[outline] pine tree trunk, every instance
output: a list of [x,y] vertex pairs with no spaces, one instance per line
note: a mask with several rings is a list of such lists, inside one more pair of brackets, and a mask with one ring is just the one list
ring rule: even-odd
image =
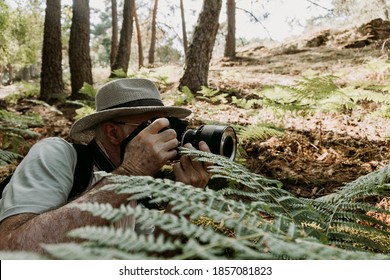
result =
[[225,45],[224,56],[232,59],[236,57],[236,48],[235,27],[236,23],[235,16],[236,5],[235,0],[227,0],[227,23],[228,21],[226,40]]
[[135,5],[135,0],[124,0],[123,20],[120,38],[117,56],[116,55],[115,61],[111,68],[112,73],[109,77],[114,77],[116,76],[113,71],[121,69],[127,74],[130,59],[131,47],[131,42],[133,30],[133,12]]
[[115,0],[111,0],[112,16],[112,33],[111,46],[110,61],[110,65],[113,65],[115,61],[116,56],[118,51],[118,22],[117,5],[117,1]]
[[144,65],[143,59],[144,61],[143,52],[142,37],[141,30],[139,22],[137,13],[135,7],[134,12],[134,19],[137,32],[138,51],[139,63],[139,69],[143,67]]
[[64,84],[62,76],[62,55],[61,32],[61,0],[47,0],[46,6],[44,28],[44,34],[42,54],[42,62],[40,88],[40,100],[42,100],[50,103],[64,96]]
[[188,42],[186,30],[186,26],[184,10],[184,5],[183,0],[180,0],[180,8],[181,14],[182,30],[183,42],[184,54],[186,55],[188,48]]
[[153,65],[155,61],[154,52],[155,54],[156,36],[156,19],[158,4],[158,0],[154,0],[154,7],[152,12],[152,16],[151,35],[151,42],[149,52],[149,58],[148,56],[149,64],[152,65]]
[[198,22],[193,35],[193,40],[189,47],[186,57],[185,71],[183,77],[181,78],[179,88],[186,86],[194,93],[201,89],[201,86],[208,86],[208,77],[209,65],[219,25],[218,22],[222,4],[222,0],[212,0],[214,1],[204,0],[202,9],[198,19]]
[[69,62],[71,78],[71,99],[75,100],[78,99],[90,99],[91,97],[79,92],[84,83],[93,84],[92,71],[92,66],[90,54],[90,29],[89,0],[73,0],[73,13],[69,44]]
[[381,0],[379,1],[383,9],[384,13],[385,20],[389,20],[390,19],[389,16],[388,6],[387,5],[386,0]]

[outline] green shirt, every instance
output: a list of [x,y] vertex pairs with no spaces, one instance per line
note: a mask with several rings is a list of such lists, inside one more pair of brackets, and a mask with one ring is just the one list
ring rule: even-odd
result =
[[29,152],[16,169],[9,183],[4,190],[0,204],[0,221],[10,216],[22,213],[34,213],[38,214],[60,207],[66,203],[73,184],[74,171],[76,166],[77,158],[77,154],[73,146],[62,138],[53,137],[44,139],[38,142],[31,148]]

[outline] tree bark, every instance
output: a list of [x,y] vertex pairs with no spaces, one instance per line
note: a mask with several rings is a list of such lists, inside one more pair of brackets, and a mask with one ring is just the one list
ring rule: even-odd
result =
[[73,0],[73,13],[69,44],[69,62],[71,78],[71,99],[75,100],[78,99],[91,99],[91,97],[85,94],[79,92],[84,83],[93,84],[92,71],[92,66],[90,54],[90,19],[89,0]]
[[385,20],[389,20],[389,14],[388,7],[386,3],[386,0],[380,0],[379,2],[381,5],[384,11],[384,14]]
[[185,55],[185,57],[188,49],[188,42],[186,30],[186,24],[185,20],[184,5],[183,0],[180,0],[180,8],[181,14],[182,30],[183,42],[183,46]]
[[222,0],[212,0],[214,1],[204,0],[202,9],[198,19],[198,21],[194,31],[192,43],[190,45],[187,53],[186,60],[185,71],[183,76],[180,81],[179,88],[186,86],[194,93],[201,89],[201,86],[208,86],[208,77],[209,65],[212,55],[212,53],[219,25],[218,22],[222,4]]
[[155,55],[154,57],[155,52],[156,38],[156,18],[158,6],[158,0],[154,0],[154,7],[152,13],[151,35],[151,42],[149,52],[149,58],[148,56],[149,64],[152,65],[153,65],[155,61]]
[[134,19],[137,32],[138,51],[138,55],[139,59],[138,58],[139,64],[139,69],[143,67],[144,65],[143,49],[142,38],[141,30],[137,13],[135,7],[134,12]]
[[115,0],[111,0],[112,18],[112,33],[111,46],[110,61],[110,65],[113,65],[115,61],[116,56],[118,51],[118,20],[117,5],[117,1]]
[[45,19],[44,24],[44,34],[42,54],[41,80],[40,83],[40,100],[51,103],[57,99],[64,97],[64,84],[62,74],[62,54],[61,31],[61,0],[47,0],[46,3]]
[[113,71],[121,69],[127,74],[130,59],[131,47],[131,42],[133,30],[133,12],[135,5],[135,0],[125,0],[124,2],[123,19],[118,50],[118,52],[114,63],[111,67],[112,73],[110,77],[115,77]]
[[236,6],[235,0],[227,0],[227,33],[225,39],[226,39],[225,44],[224,56],[233,59],[236,57],[236,38],[235,34],[236,24],[235,14]]

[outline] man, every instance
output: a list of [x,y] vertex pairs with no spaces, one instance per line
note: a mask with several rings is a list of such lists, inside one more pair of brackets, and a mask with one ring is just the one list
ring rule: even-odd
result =
[[[60,138],[47,138],[35,144],[18,167],[6,188],[0,201],[0,250],[25,250],[41,252],[40,243],[56,243],[66,241],[65,233],[72,229],[88,225],[105,225],[106,221],[70,206],[74,203],[86,202],[109,203],[114,207],[127,203],[136,205],[135,201],[128,201],[126,195],[118,195],[109,191],[96,191],[109,182],[107,178],[99,176],[99,173],[91,173],[87,190],[72,200],[68,201],[75,178],[74,174],[78,160],[76,151],[73,145]],[[184,118],[192,112],[188,109],[163,105],[159,92],[154,83],[146,79],[118,79],[108,83],[99,90],[96,96],[96,112],[80,119],[74,123],[70,130],[70,137],[76,141],[88,143],[93,152],[94,162],[93,171],[104,170],[120,175],[148,175],[153,176],[166,164],[177,156],[178,141],[175,130],[169,128],[168,117]],[[180,161],[173,164],[173,171],[176,180],[200,188],[204,188],[210,177],[205,163],[194,161],[189,156],[181,156]],[[154,120],[146,128],[141,131],[125,146],[121,145],[126,138],[136,130],[139,125],[148,120]],[[119,222],[119,226],[135,228],[135,221],[130,219]],[[209,148],[204,141],[199,144],[199,150],[210,152]]]

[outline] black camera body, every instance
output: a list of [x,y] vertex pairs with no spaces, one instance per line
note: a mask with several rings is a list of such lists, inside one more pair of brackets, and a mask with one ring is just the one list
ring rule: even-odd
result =
[[[237,139],[235,131],[232,126],[210,125],[203,125],[196,129],[187,129],[188,123],[186,120],[174,117],[168,117],[170,124],[169,128],[175,130],[177,135],[177,139],[179,142],[179,146],[183,146],[188,143],[191,143],[194,147],[198,149],[199,143],[201,141],[205,141],[213,154],[222,155],[232,160],[235,158],[237,149]],[[127,143],[133,139],[137,134],[152,123],[156,119],[152,119],[144,122],[137,127],[121,144],[121,158],[122,161]]]

